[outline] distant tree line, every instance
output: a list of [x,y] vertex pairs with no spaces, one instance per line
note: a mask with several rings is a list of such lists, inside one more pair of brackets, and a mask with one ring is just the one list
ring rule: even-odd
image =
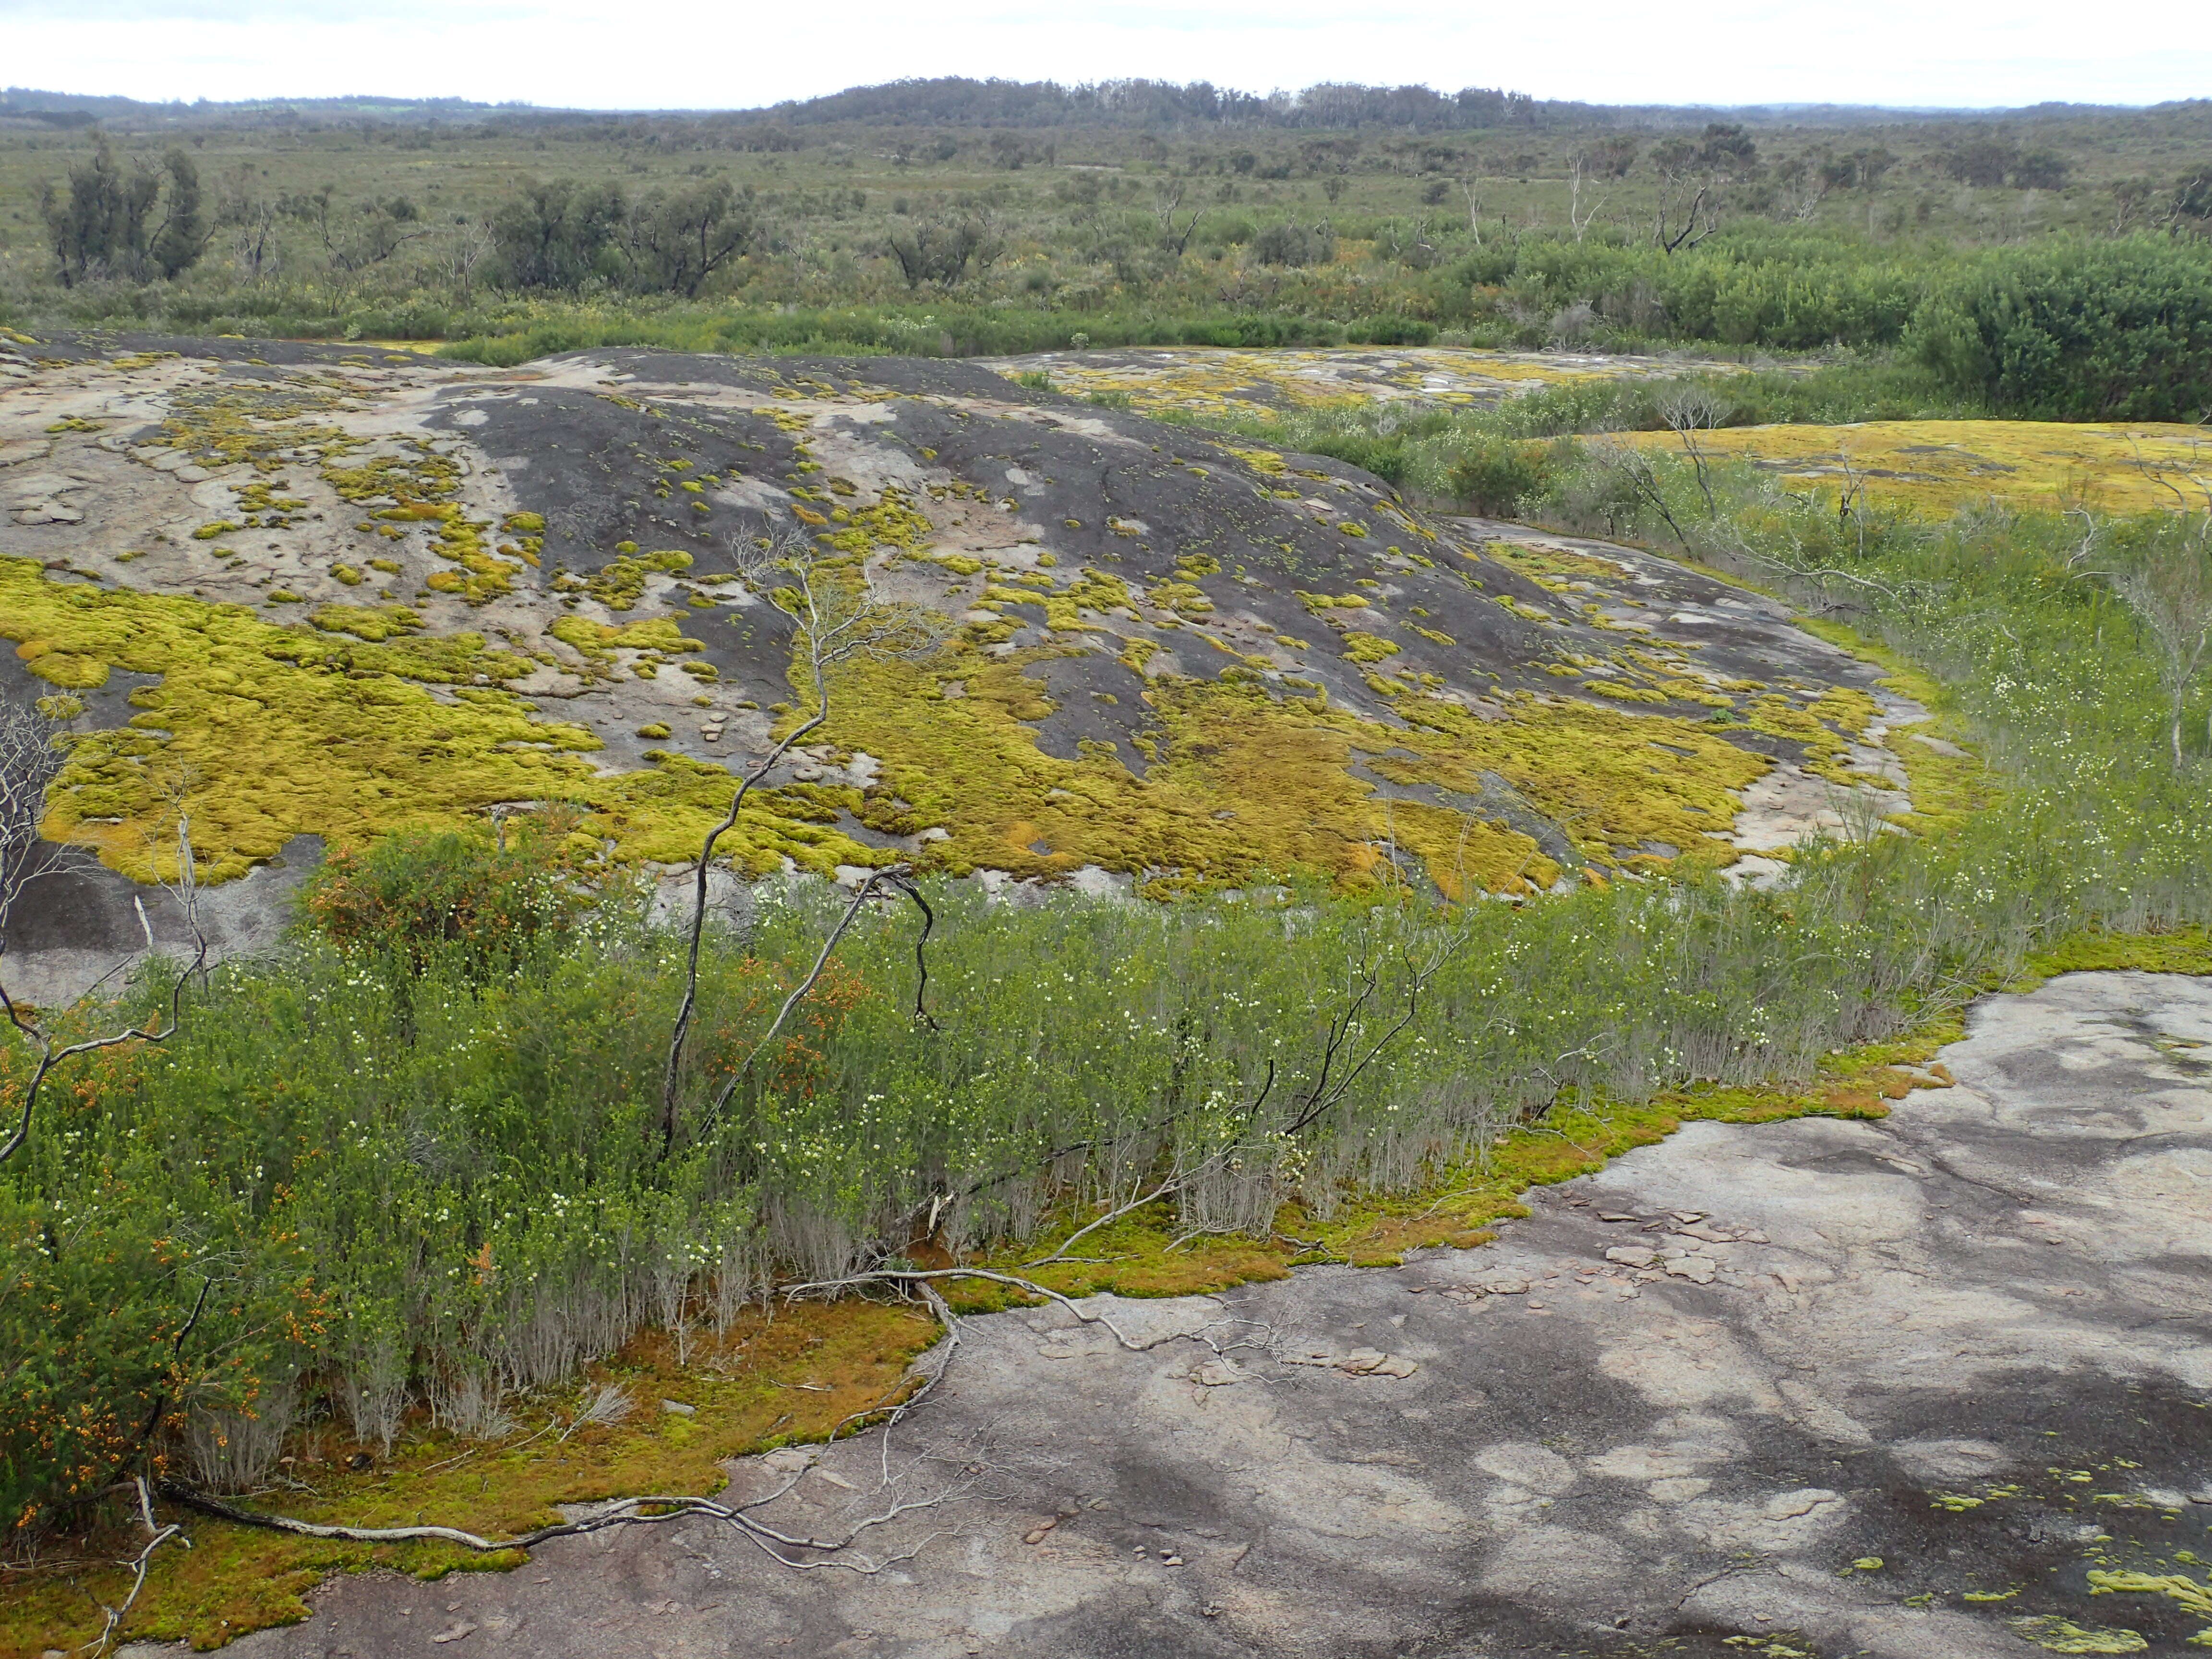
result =
[[1340,130],[1376,126],[1405,131],[1455,131],[1590,118],[1599,112],[1594,105],[1537,100],[1526,94],[1474,87],[1443,94],[1425,86],[1375,87],[1322,82],[1297,93],[1250,94],[1201,82],[1182,84],[1139,78],[1073,85],[954,77],[904,80],[740,113],[739,118],[802,125],[848,123],[949,126],[1128,126],[1237,125]]

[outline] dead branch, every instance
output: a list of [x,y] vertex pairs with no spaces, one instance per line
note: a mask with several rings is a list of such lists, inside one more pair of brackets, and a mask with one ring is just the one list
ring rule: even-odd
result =
[[1340,1074],[1334,1074],[1338,1061],[1347,1059],[1357,1036],[1365,1032],[1358,1014],[1380,988],[1380,973],[1371,961],[1363,961],[1355,970],[1362,987],[1351,1003],[1330,1022],[1319,1073],[1291,1123],[1282,1133],[1286,1138],[1301,1133],[1345,1098],[1352,1086],[1417,1017],[1419,1000],[1432,979],[1464,941],[1464,933],[1453,933],[1440,941],[1424,963],[1413,963],[1413,981],[1407,990],[1405,1004],[1395,1022]]
[[1000,1284],[1061,1306],[1081,1323],[1100,1325],[1114,1336],[1121,1347],[1131,1352],[1146,1352],[1181,1338],[1181,1332],[1142,1343],[1130,1337],[1103,1313],[1085,1310],[1079,1302],[1032,1279],[1000,1271],[970,1267],[930,1269],[883,1267],[836,1279],[786,1286],[782,1293],[787,1302],[808,1296],[877,1286],[918,1286],[935,1280],[968,1279]]
[[[167,1502],[238,1524],[331,1540],[368,1543],[441,1541],[478,1553],[530,1550],[557,1538],[586,1535],[617,1526],[657,1524],[697,1516],[727,1522],[788,1567],[796,1570],[836,1567],[871,1577],[895,1560],[910,1559],[912,1553],[879,1560],[837,1559],[865,1534],[912,1512],[935,1507],[952,1494],[942,1492],[927,1498],[897,1502],[854,1522],[838,1536],[823,1538],[791,1534],[747,1513],[790,1492],[797,1476],[766,1496],[737,1506],[690,1496],[653,1495],[618,1500],[596,1516],[550,1525],[508,1538],[489,1538],[457,1528],[434,1524],[369,1528],[313,1522],[244,1507],[177,1482],[164,1482],[155,1490]],[[792,1550],[817,1553],[830,1558],[818,1560],[790,1559],[781,1552]]]
[[1719,515],[1710,481],[1708,459],[1698,438],[1701,431],[1717,429],[1733,410],[1732,406],[1705,389],[1693,386],[1677,389],[1662,400],[1659,408],[1662,418],[1681,443],[1692,464],[1709,518]]
[[105,1659],[144,1584],[153,1555],[164,1544],[175,1538],[190,1549],[190,1540],[183,1537],[180,1523],[156,1524],[148,1486],[143,1476],[134,1476],[131,1484],[138,1500],[139,1516],[148,1540],[133,1558],[115,1564],[131,1574],[131,1588],[118,1605],[99,1604],[104,1626],[95,1638],[71,1651],[88,1655],[93,1659]]
[[2173,767],[2179,771],[2185,764],[2183,731],[2187,697],[2199,672],[2212,653],[2212,514],[2197,525],[2194,535],[2185,532],[2127,566],[2098,572],[2133,612],[2152,647],[2154,671],[2167,703],[2168,738]]
[[14,1000],[0,981],[0,1012],[37,1055],[31,1075],[26,1083],[17,1121],[5,1143],[0,1143],[0,1163],[5,1163],[28,1140],[40,1089],[55,1067],[76,1055],[136,1042],[158,1045],[181,1028],[181,999],[186,984],[205,967],[210,945],[198,922],[196,870],[189,834],[189,817],[179,814],[179,880],[176,888],[196,943],[196,956],[172,985],[166,1026],[158,1031],[133,1028],[59,1047],[46,1025]]
[[65,724],[59,711],[74,706],[47,698],[31,702],[11,696],[0,699],[0,929],[4,929],[18,896],[33,883],[82,863],[84,849],[45,842],[40,831],[46,793],[66,764]]
[[1696,246],[1717,230],[1719,220],[1718,210],[1706,206],[1710,186],[1700,183],[1681,213],[1680,220],[1669,227],[1676,197],[1670,180],[1662,191],[1656,216],[1653,242],[1667,255]]
[[[695,869],[684,992],[672,1030],[665,1066],[660,1131],[664,1152],[672,1145],[676,1130],[684,1051],[696,1011],[711,865],[719,841],[737,825],[745,799],[802,738],[822,726],[830,718],[830,678],[832,668],[860,656],[915,655],[935,646],[936,635],[909,612],[879,601],[864,568],[852,585],[821,580],[825,554],[797,524],[781,528],[739,566],[746,586],[791,621],[803,641],[814,706],[811,715],[794,727],[740,781],[725,815],[706,835]],[[927,913],[927,907],[909,887],[908,895]]]
[[1613,441],[1592,445],[1601,463],[1610,465],[1630,486],[1637,498],[1656,513],[1674,532],[1686,556],[1696,557],[1684,530],[1674,517],[1656,471],[1649,457],[1636,447]]
[[1584,210],[1581,204],[1586,179],[1584,157],[1576,155],[1571,164],[1569,218],[1575,241],[1578,244],[1582,242],[1589,226],[1608,198],[1601,194]]
[[934,1030],[937,1023],[927,1012],[923,999],[927,983],[926,944],[935,917],[908,875],[908,866],[897,863],[873,871],[860,883],[842,917],[827,936],[808,975],[787,996],[766,1032],[752,1044],[741,1067],[729,1078],[707,1115],[709,1121],[720,1115],[751,1071],[755,1061],[774,1040],[792,1012],[819,981],[834,951],[862,908],[881,886],[902,893],[921,909],[926,921],[916,947],[921,972],[914,1018]]
[[[689,1496],[652,1495],[619,1500],[594,1516],[554,1524],[502,1540],[442,1525],[366,1528],[306,1522],[240,1505],[174,1481],[161,1484],[161,1496],[180,1506],[243,1525],[333,1540],[373,1543],[429,1540],[447,1542],[478,1553],[531,1549],[557,1538],[585,1535],[618,1526],[645,1525],[700,1516],[729,1524],[781,1565],[798,1571],[834,1567],[868,1577],[914,1557],[942,1533],[933,1531],[905,1550],[877,1559],[844,1555],[866,1534],[906,1516],[937,1507],[966,1490],[958,1484],[914,1500],[896,1500],[853,1522],[840,1534],[826,1537],[796,1534],[770,1524],[756,1515],[792,1492],[806,1471],[801,1469],[764,1494],[737,1504]],[[949,1370],[962,1337],[958,1321],[933,1285],[925,1281],[915,1286],[945,1328],[945,1340],[935,1347],[937,1362],[914,1388],[905,1381],[876,1405],[843,1417],[829,1432],[832,1442],[848,1426],[883,1417],[881,1492],[890,1492],[897,1483],[890,1468],[890,1432],[923,1401]],[[597,1401],[569,1428],[595,1419]],[[822,1557],[817,1559],[794,1559],[793,1551]]]

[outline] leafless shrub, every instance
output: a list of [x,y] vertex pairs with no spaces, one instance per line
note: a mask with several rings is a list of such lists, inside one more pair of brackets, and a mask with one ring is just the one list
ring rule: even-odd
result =
[[611,1427],[625,1420],[635,1409],[635,1402],[623,1388],[616,1384],[602,1384],[586,1397],[577,1414],[557,1437],[563,1441],[581,1429],[596,1426]]
[[195,1409],[190,1415],[186,1432],[186,1449],[196,1476],[204,1487],[216,1492],[242,1492],[258,1486],[275,1467],[285,1437],[297,1419],[301,1393],[297,1378],[266,1386],[251,1411]]
[[428,1378],[428,1392],[433,1422],[462,1437],[473,1439],[496,1439],[514,1431],[517,1424],[503,1406],[504,1389],[499,1379],[473,1368],[453,1370],[433,1369]]
[[4,927],[20,896],[34,882],[82,860],[80,849],[61,848],[44,841],[40,834],[46,793],[67,762],[64,737],[70,709],[61,698],[33,699],[0,695],[0,927]]
[[2197,675],[2212,654],[2212,514],[2206,514],[2190,526],[2161,536],[2132,562],[2101,574],[2136,617],[2153,647],[2154,668],[2167,705],[2169,744],[2174,768],[2184,766],[2183,729],[2186,700]]
[[379,1446],[380,1454],[388,1457],[404,1419],[408,1400],[408,1362],[395,1334],[386,1333],[367,1344],[334,1378],[335,1389],[358,1442]]

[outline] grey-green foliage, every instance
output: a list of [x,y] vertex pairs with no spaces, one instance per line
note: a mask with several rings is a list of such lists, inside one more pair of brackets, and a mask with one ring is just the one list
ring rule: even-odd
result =
[[210,236],[196,166],[184,150],[172,147],[158,171],[136,162],[126,167],[102,134],[90,158],[70,169],[65,187],[47,184],[40,204],[62,283],[70,287],[90,277],[173,278],[198,261]]
[[527,182],[492,216],[491,230],[504,280],[519,289],[578,292],[596,281],[633,292],[695,297],[718,271],[754,244],[763,228],[752,192],[719,179],[630,198],[617,184],[588,185],[568,179]]

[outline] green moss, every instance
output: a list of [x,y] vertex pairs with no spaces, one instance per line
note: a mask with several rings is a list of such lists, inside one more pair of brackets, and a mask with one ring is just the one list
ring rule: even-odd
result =
[[1195,585],[1187,581],[1171,580],[1158,584],[1148,590],[1147,597],[1154,605],[1180,616],[1205,616],[1214,610],[1213,602]]
[[[1047,876],[1092,862],[1114,870],[1182,872],[1177,880],[1236,882],[1260,872],[1303,870],[1354,884],[1376,878],[1383,845],[1416,854],[1437,887],[1449,895],[1548,888],[1562,872],[1530,837],[1483,805],[1501,780],[1529,807],[1565,825],[1580,856],[1610,867],[1662,841],[1716,862],[1734,853],[1703,833],[1728,827],[1735,809],[1731,796],[1769,764],[1686,721],[1617,713],[1582,703],[1514,702],[1504,720],[1486,719],[1395,681],[1389,690],[1404,725],[1364,720],[1315,697],[1280,697],[1244,669],[1224,680],[1157,678],[1143,691],[1154,723],[1133,737],[1127,759],[1098,745],[1065,760],[1043,753],[1030,725],[1053,706],[1029,671],[1063,653],[1042,646],[994,660],[955,647],[932,663],[854,664],[833,689],[830,737],[884,762],[875,796],[912,806],[896,833],[941,826],[949,838],[931,844],[927,859],[957,873],[983,866]],[[1446,793],[1436,802],[1378,799],[1375,776],[1400,786],[1429,785]],[[1123,659],[1135,668],[1156,647],[1131,639]],[[963,680],[966,697],[943,699],[939,684]]]
[[1668,702],[1668,693],[1660,689],[1628,684],[1616,680],[1585,680],[1581,683],[1581,690],[1620,701],[1656,703]]
[[591,658],[606,660],[617,650],[684,653],[704,650],[703,641],[684,636],[675,619],[665,617],[645,619],[622,625],[596,623],[581,617],[564,617],[556,619],[547,629],[547,633]]
[[[322,607],[315,616],[344,630],[267,622],[245,608],[52,581],[34,562],[0,558],[0,631],[33,671],[57,686],[85,690],[105,683],[111,665],[162,678],[134,691],[130,724],[81,735],[49,799],[46,834],[96,849],[105,863],[140,878],[173,874],[174,796],[190,811],[196,855],[208,879],[228,879],[305,831],[350,843],[404,824],[463,823],[495,801],[571,800],[592,811],[586,829],[611,841],[616,857],[683,858],[726,805],[732,781],[721,769],[676,761],[646,772],[605,776],[579,757],[602,746],[586,727],[541,719],[495,687],[538,666],[470,633],[428,638],[404,632],[405,607]],[[769,791],[750,805],[732,845],[746,869],[767,871],[785,855],[821,872],[877,857],[836,830],[836,809],[813,797]],[[675,652],[698,648],[665,618],[594,631],[594,641]],[[455,702],[440,702],[426,686],[456,686]]]
[[655,573],[677,573],[690,569],[694,561],[689,553],[673,550],[641,554],[623,554],[586,577],[586,590],[611,611],[622,611],[632,609],[640,599],[648,578]]
[[1400,653],[1401,648],[1395,642],[1376,635],[1354,631],[1348,631],[1343,635],[1346,646],[1344,655],[1351,661],[1361,664],[1376,663]]
[[2052,1652],[2067,1655],[2124,1655],[2147,1651],[2149,1644],[2139,1633],[2127,1630],[2084,1627],[2057,1615],[2030,1615],[2008,1620],[2008,1626],[2025,1641]]

